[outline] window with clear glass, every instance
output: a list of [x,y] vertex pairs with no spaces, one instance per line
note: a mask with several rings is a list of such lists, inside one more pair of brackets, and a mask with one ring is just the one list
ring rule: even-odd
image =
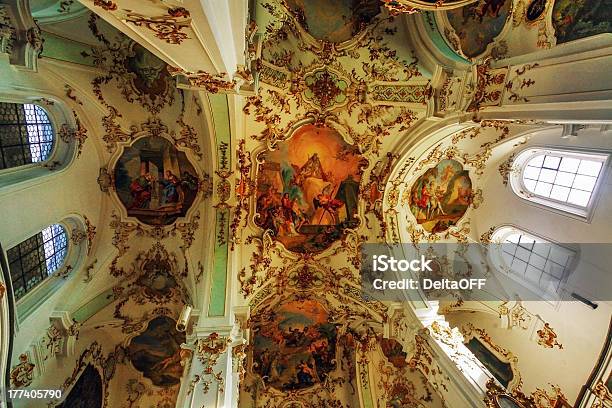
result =
[[525,150],[518,155],[513,162],[510,177],[511,186],[514,192],[522,198],[537,204],[577,215],[584,218],[589,219],[595,206],[596,199],[600,185],[606,173],[608,154],[600,153],[539,148]]
[[523,181],[527,189],[534,194],[566,203],[586,208],[589,204],[595,187],[602,170],[603,162],[600,157],[574,157],[557,153],[549,153],[535,156],[528,161],[523,173]]
[[62,225],[54,224],[15,246],[7,251],[7,255],[14,295],[16,300],[21,298],[39,284],[46,278],[54,273],[62,266],[68,250],[68,239],[66,231]]
[[537,292],[552,294],[558,293],[562,283],[567,277],[575,259],[575,252],[567,248],[516,228],[510,227],[503,227],[496,231],[493,237],[494,241],[500,243],[502,267],[508,274]]
[[47,160],[52,151],[54,142],[54,131],[49,117],[43,108],[34,104],[4,103],[0,101],[0,170],[43,161]]

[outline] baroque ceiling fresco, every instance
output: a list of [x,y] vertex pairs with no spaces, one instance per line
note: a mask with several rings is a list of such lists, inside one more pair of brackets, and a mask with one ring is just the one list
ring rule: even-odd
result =
[[[538,63],[501,66],[498,61],[611,30],[608,0],[535,0],[421,1],[427,6],[418,16],[425,26],[435,29],[457,65],[435,70],[413,50],[413,32],[404,17],[416,11],[403,0],[255,0],[252,14],[258,16],[247,32],[247,48],[253,72],[241,72],[241,80],[173,67],[93,14],[84,17],[97,45],[83,53],[92,69],[78,87],[66,83],[65,94],[75,108],[96,101],[100,117],[97,123],[100,163],[98,185],[105,198],[106,225],[99,225],[98,240],[106,243],[104,256],[88,254],[97,229],[87,229],[88,256],[84,282],[104,289],[76,313],[67,335],[78,344],[75,363],[61,385],[71,401],[79,399],[88,385],[94,390],[91,403],[111,407],[171,407],[197,394],[212,398],[228,385],[218,367],[225,363],[240,381],[234,385],[242,408],[446,407],[450,380],[429,344],[445,346],[454,363],[485,364],[508,389],[520,391],[523,384],[516,357],[479,328],[452,330],[442,315],[425,329],[401,306],[364,296],[361,288],[362,247],[366,242],[410,243],[460,242],[489,243],[496,225],[481,225],[473,213],[486,201],[482,186],[491,179],[506,187],[512,170],[513,150],[529,142],[525,132],[548,124],[537,120],[483,118],[486,109],[527,101],[537,84]],[[186,8],[165,6],[171,19],[148,19],[130,11],[130,24],[154,31],[157,39],[173,46],[191,39],[182,30],[191,14]],[[550,324],[538,321],[538,345],[557,352],[562,346]],[[450,117],[455,124],[429,134],[436,140],[427,146],[417,143],[425,119],[443,122]],[[233,320],[226,331],[196,332],[194,319],[220,321],[228,315]],[[476,277],[475,270],[454,271],[450,262],[440,262],[434,270],[437,278]],[[14,372],[20,386],[32,380],[31,354],[24,354]],[[460,311],[466,299],[452,291],[443,311]],[[87,133],[80,124],[73,135],[65,129],[64,136],[84,145]],[[120,8],[115,2],[95,0],[92,5],[110,13]],[[206,305],[191,319],[181,320],[186,305]],[[52,326],[40,346],[52,350],[56,333]],[[554,397],[537,388],[540,397],[553,401],[563,393],[553,385]],[[230,112],[241,115],[240,126],[230,127]],[[465,342],[478,358],[464,354]],[[530,41],[515,41],[528,30]],[[492,162],[502,163],[491,172],[486,172]],[[499,316],[511,315],[501,305]],[[74,109],[76,123],[83,119]]]
[[158,137],[142,138],[124,150],[115,166],[114,181],[114,187],[122,203],[126,207],[128,215],[135,217],[146,224],[157,225],[171,224],[178,217],[184,217],[194,200],[198,190],[198,179],[192,166],[183,152],[179,152],[168,140]]
[[278,144],[278,149],[265,154],[265,160],[259,169],[257,207],[259,226],[274,233],[287,249],[296,252],[317,252],[327,248],[332,243],[343,235],[344,229],[355,227],[359,222],[356,218],[359,197],[360,166],[362,159],[355,148],[347,144],[337,132],[330,128],[305,125],[297,130],[290,140]]
[[454,160],[442,160],[434,167],[428,170],[416,180],[410,191],[410,208],[418,223],[423,225],[428,232],[441,232],[446,230],[450,225],[454,225],[465,213],[473,198],[470,178],[468,172],[463,170],[462,164]]
[[[180,309],[186,304],[194,304],[197,293],[196,286],[203,280],[203,266],[188,260],[188,253],[196,237],[204,200],[211,194],[206,145],[200,142],[202,104],[196,95],[177,88],[165,62],[91,13],[80,16],[90,32],[81,35],[93,38],[97,45],[87,47],[82,55],[93,66],[63,85],[66,98],[74,107],[74,117],[78,124],[87,116],[76,113],[89,104],[97,105],[102,115],[94,129],[100,136],[98,187],[112,205],[101,210],[108,210],[107,231],[99,224],[98,235],[106,235],[107,248],[103,243],[96,253],[90,253],[90,245],[96,235],[96,227],[87,222],[88,230],[73,237],[74,244],[87,238],[89,256],[84,259],[86,274],[82,281],[104,289],[90,295],[90,303],[83,305],[83,315],[75,317],[67,334],[52,326],[43,338],[42,348],[53,350],[68,346],[64,336],[77,344],[74,357],[70,357],[70,369],[60,385],[69,395],[63,405],[58,397],[49,402],[50,406],[66,406],[135,407],[141,406],[170,407],[176,404],[185,362],[192,354],[179,346],[186,342],[184,333],[176,330]],[[76,138],[81,145],[85,143],[87,134],[80,125],[73,136],[67,128],[65,138]],[[24,354],[24,363],[18,370],[25,371],[31,384],[34,365],[28,361],[29,355]],[[110,249],[110,259],[103,259],[100,253]],[[200,240],[206,232],[200,232],[197,236]]]
[[446,13],[449,21],[455,32],[445,32],[447,37],[454,36],[459,42],[461,51],[468,57],[475,57],[483,53],[487,47],[502,30],[510,13],[512,2],[511,0],[500,0],[496,1],[486,0],[482,0],[464,7],[447,11]]
[[[239,406],[348,407],[360,405],[359,388],[370,382],[368,366],[394,367],[381,351],[382,331],[387,319],[384,304],[375,301],[365,302],[359,296],[360,235],[372,227],[379,231],[383,219],[378,207],[382,197],[371,168],[385,178],[385,165],[377,162],[390,134],[404,131],[425,114],[431,94],[430,81],[409,48],[400,44],[406,33],[400,20],[390,17],[377,2],[260,1],[255,12],[264,14],[268,21],[260,49],[259,95],[248,98],[244,109],[249,133],[240,146],[247,155],[250,151],[254,160],[241,160],[242,185],[250,185],[241,202],[246,203],[235,233],[243,243],[240,253],[247,267],[240,271],[241,292],[251,304],[250,337],[245,360],[245,378],[240,391]],[[404,378],[396,369],[384,368],[384,384],[377,384],[367,396],[383,406],[435,406],[439,403],[420,372],[408,366],[406,354],[391,357],[407,374]],[[369,198],[370,214],[364,219],[362,203]]]

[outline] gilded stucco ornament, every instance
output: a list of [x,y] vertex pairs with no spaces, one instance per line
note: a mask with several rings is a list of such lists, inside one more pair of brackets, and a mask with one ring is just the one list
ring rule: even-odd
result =
[[185,40],[191,38],[183,30],[191,25],[191,19],[189,11],[182,7],[169,8],[166,15],[154,16],[147,16],[131,10],[126,9],[121,11],[125,14],[125,20],[137,27],[144,27],[153,32],[156,38],[164,41],[169,44],[179,45]]
[[598,382],[594,389],[597,400],[591,408],[604,408],[609,406],[612,402],[612,393],[602,381]]
[[117,4],[110,0],[94,0],[94,6],[100,7],[105,10],[108,11],[114,11],[118,8]]
[[91,223],[87,216],[83,215],[83,217],[85,224],[86,228],[87,246],[87,253],[88,255],[92,252],[91,251],[96,234],[96,226]]
[[393,14],[413,14],[423,10],[439,11],[463,7],[478,0],[438,0],[434,1],[412,0],[382,0],[386,8]]
[[507,159],[498,166],[498,170],[502,178],[502,182],[504,186],[508,185],[510,175],[515,174],[520,170],[514,166],[514,159],[517,153],[513,153],[507,157]]
[[19,363],[12,368],[10,372],[10,377],[11,385],[16,388],[28,387],[32,383],[34,370],[35,365],[29,361],[29,354],[21,354],[19,357]]
[[10,54],[12,51],[13,43],[16,33],[9,15],[9,9],[7,5],[0,5],[0,53],[5,53]]
[[68,144],[75,143],[77,152],[77,159],[81,155],[84,144],[87,139],[87,129],[83,125],[80,120],[76,112],[73,109],[73,115],[76,126],[73,127],[67,124],[63,124],[60,128],[58,132],[59,137],[63,142]]
[[83,55],[92,57],[96,67],[102,70],[104,74],[97,77],[92,81],[93,91],[97,98],[109,111],[109,115],[103,120],[103,124],[109,134],[110,132],[109,126],[113,124],[118,130],[119,126],[114,123],[115,119],[122,116],[115,107],[109,105],[104,95],[102,86],[111,82],[115,83],[126,101],[140,106],[153,115],[160,113],[165,107],[173,104],[176,92],[175,87],[166,68],[166,64],[143,47],[126,37],[120,37],[110,40],[98,29],[96,15],[92,14],[88,22],[91,32],[105,45],[102,47],[92,48],[90,52]]
[[558,337],[554,330],[550,327],[549,323],[544,323],[544,325],[541,329],[537,331],[538,339],[539,337],[538,344],[546,348],[551,348],[558,347],[559,349],[563,349],[563,345],[557,341],[557,337]]
[[475,338],[485,347],[489,350],[489,352],[502,362],[508,364],[511,370],[512,376],[507,386],[507,390],[518,390],[521,388],[523,380],[518,369],[518,357],[508,350],[496,344],[488,333],[484,329],[476,327],[471,322],[461,328],[461,333],[463,334],[466,344],[471,339]]
[[199,381],[202,381],[202,391],[204,394],[208,393],[213,382],[217,384],[219,392],[223,392],[224,388],[224,380],[221,371],[215,372],[215,368],[218,360],[222,354],[226,352],[230,343],[230,338],[222,336],[214,331],[205,338],[201,338],[197,340],[195,348],[195,354],[202,365],[203,371],[197,376]]
[[188,72],[176,67],[168,66],[167,69],[172,76],[180,78],[179,85],[193,89],[203,89],[210,93],[216,94],[220,92],[225,93],[232,93],[237,92],[239,85],[238,79],[228,80],[226,74],[211,74],[204,71]]

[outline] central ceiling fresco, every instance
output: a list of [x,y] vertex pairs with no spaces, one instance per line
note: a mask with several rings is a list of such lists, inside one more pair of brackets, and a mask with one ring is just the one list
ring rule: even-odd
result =
[[[248,98],[242,112],[246,114],[247,137],[239,142],[239,198],[243,209],[231,223],[243,264],[250,265],[239,272],[240,290],[251,307],[251,336],[247,350],[245,380],[241,385],[240,407],[358,407],[360,398],[378,400],[378,406],[393,406],[391,401],[419,401],[421,378],[414,383],[402,374],[385,376],[385,396],[372,388],[370,396],[359,396],[369,365],[392,365],[381,350],[385,320],[384,304],[361,299],[359,285],[360,245],[366,236],[377,236],[386,228],[381,209],[383,182],[395,157],[383,153],[421,118],[425,117],[432,95],[429,74],[420,65],[407,43],[407,30],[401,19],[390,16],[379,1],[262,0],[256,4],[257,21],[263,28],[259,46],[258,94]],[[407,356],[399,348],[392,361],[407,370]]]
[[353,228],[360,222],[356,219],[359,191],[360,171],[359,166],[362,160],[356,148],[348,145],[336,131],[326,127],[317,127],[313,125],[304,125],[287,141],[278,144],[278,149],[265,154],[265,160],[259,171],[257,207],[258,215],[258,224],[262,227],[273,231],[278,238],[289,250],[297,252],[317,252],[326,248],[337,239],[341,237],[345,228]]

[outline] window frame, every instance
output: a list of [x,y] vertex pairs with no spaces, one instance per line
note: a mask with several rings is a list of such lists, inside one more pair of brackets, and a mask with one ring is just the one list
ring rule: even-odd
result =
[[[67,263],[68,252],[70,248],[69,233],[65,225],[58,223],[54,223],[44,228],[40,231],[22,241],[18,244],[8,249],[7,250],[7,257],[9,264],[9,272],[11,272],[11,280],[15,301],[18,302],[29,293],[33,291],[46,280],[62,269]],[[52,234],[50,239],[45,239],[44,233],[47,228],[52,228],[55,226],[59,226],[65,236],[65,242],[64,247],[59,250],[65,252],[59,264],[49,273],[49,260],[53,259],[58,253],[54,248],[53,253],[48,258],[46,251],[45,243],[52,241],[55,248],[55,242],[54,237],[58,236],[51,230]],[[11,266],[18,262],[20,271],[19,278],[24,282],[25,293],[17,300],[15,293],[16,281],[12,275]],[[40,255],[44,255],[43,259],[38,258],[38,263],[32,268],[26,271],[23,270],[24,260],[35,251]],[[37,272],[38,275],[46,271],[46,276],[38,276],[43,278],[35,284],[28,291],[27,286],[27,276],[33,272]],[[21,245],[36,237],[36,243],[27,252],[23,253]],[[19,255],[15,258],[17,262],[11,262],[9,254],[13,249],[17,249]],[[43,265],[45,270],[42,269]]]
[[[10,102],[0,101],[0,104],[13,105],[18,109],[23,109],[24,115],[24,121],[19,120],[19,112],[15,112],[18,117],[15,122],[9,122],[5,124],[0,124],[0,128],[3,127],[14,126],[18,129],[20,144],[8,146],[11,147],[20,147],[22,151],[28,148],[31,152],[31,145],[38,145],[42,152],[42,145],[50,142],[32,142],[30,139],[29,127],[33,126],[37,128],[37,132],[39,137],[41,136],[40,131],[40,126],[49,126],[51,130],[51,147],[48,153],[44,159],[30,162],[15,166],[7,167],[3,168],[2,170],[24,167],[32,164],[47,163],[53,156],[55,152],[59,137],[51,115],[47,109],[42,104],[31,102]],[[31,123],[27,121],[28,113],[27,105],[33,106],[35,122]],[[7,148],[5,147],[0,134],[0,144],[2,152],[2,164],[6,164],[6,158],[4,154]],[[38,123],[38,115],[37,108],[41,110],[46,117],[46,123]],[[23,143],[24,136],[21,128],[25,128],[28,141]],[[35,155],[31,154],[33,160]]]
[[558,247],[565,252],[572,254],[573,258],[564,271],[563,275],[559,280],[559,284],[563,283],[572,272],[579,260],[580,252],[568,247],[546,237],[534,233],[526,229],[510,224],[505,224],[496,228],[491,236],[490,245],[495,246],[493,251],[488,251],[488,258],[494,268],[505,276],[531,292],[553,307],[557,307],[560,302],[562,296],[561,289],[559,286],[554,294],[544,289],[543,287],[513,271],[511,265],[508,265],[503,255],[502,246],[509,235],[515,233],[528,236],[529,237]]
[[40,182],[41,178],[60,172],[70,166],[76,157],[76,143],[63,141],[60,135],[61,127],[65,124],[75,129],[76,124],[72,110],[60,99],[50,95],[40,94],[35,97],[3,92],[0,96],[0,102],[18,104],[34,104],[44,110],[48,117],[54,134],[53,146],[46,160],[0,170],[0,191],[5,192],[32,186]]
[[[3,248],[8,268],[8,249],[13,247],[39,233],[45,228],[51,225],[56,224],[61,225],[65,230],[67,237],[67,243],[66,254],[60,267],[52,274],[48,276],[40,282],[18,300],[16,300],[13,292],[6,294],[12,297],[15,305],[17,325],[19,325],[25,320],[62,287],[64,283],[72,277],[82,264],[87,256],[87,239],[75,244],[73,240],[73,234],[75,230],[86,231],[86,226],[84,221],[80,216],[72,215],[57,221],[35,228],[18,241],[13,243],[9,242]],[[56,274],[67,266],[71,267],[67,276],[60,276]],[[7,274],[10,276],[10,267]]]
[[[576,147],[569,149],[567,147],[547,146],[532,146],[518,153],[512,162],[510,181],[511,188],[516,195],[522,199],[547,210],[552,211],[588,222],[591,220],[598,201],[600,197],[600,193],[603,182],[608,175],[611,159],[610,151],[602,150],[587,149]],[[590,196],[588,204],[584,207],[575,204],[544,196],[531,191],[524,183],[524,172],[529,162],[536,157],[546,155],[560,157],[567,157],[601,162],[602,166]]]

